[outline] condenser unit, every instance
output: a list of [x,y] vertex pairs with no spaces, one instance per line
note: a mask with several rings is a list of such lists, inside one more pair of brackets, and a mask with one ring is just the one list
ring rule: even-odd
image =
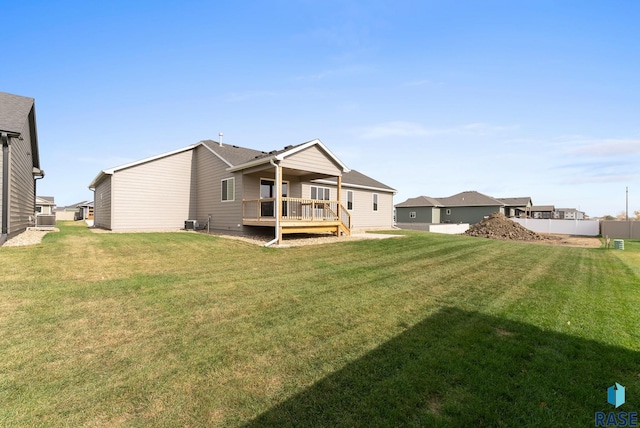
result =
[[197,220],[186,220],[184,229],[187,230],[194,230],[198,229],[199,225]]

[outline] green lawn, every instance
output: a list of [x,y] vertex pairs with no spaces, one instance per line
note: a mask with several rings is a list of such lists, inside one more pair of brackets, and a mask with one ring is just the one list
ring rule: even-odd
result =
[[[60,232],[48,234],[38,246],[0,248],[0,426],[350,426],[594,426],[594,411],[640,411],[640,241],[625,241],[625,250],[567,248],[404,231],[407,237],[292,248],[264,248],[238,241],[190,233],[96,234],[75,223],[61,223]],[[626,387],[626,403],[617,409],[607,403],[607,388],[617,382]]]

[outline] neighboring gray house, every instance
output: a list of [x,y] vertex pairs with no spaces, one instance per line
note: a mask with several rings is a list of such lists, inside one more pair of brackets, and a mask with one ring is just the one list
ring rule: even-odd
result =
[[0,158],[0,221],[1,225],[0,236],[0,245],[4,243],[7,239],[20,233],[33,224],[35,212],[36,184],[35,180],[44,177],[44,172],[40,168],[36,123],[34,99],[26,97],[0,92],[0,141],[2,149],[2,154]]
[[530,209],[530,217],[536,219],[550,219],[554,218],[555,207],[552,205],[541,205],[539,206],[532,206]]
[[395,206],[396,210],[396,223],[418,223],[435,224],[440,223],[442,205],[437,199],[424,196],[420,196],[415,198],[411,198]]
[[434,198],[423,196],[409,199],[395,206],[396,210],[396,220],[399,227],[408,227],[412,224],[464,223],[474,224],[480,221],[492,213],[499,212],[511,216],[518,216],[525,212],[531,205],[531,199],[527,197],[497,199],[475,191],[465,191],[449,197]]
[[393,197],[395,190],[356,171],[350,170],[318,139],[301,144],[267,152],[234,146],[208,140],[174,151],[100,172],[89,186],[94,192],[94,226],[116,231],[153,230],[177,230],[186,226],[250,234],[268,228],[275,231],[276,239],[280,240],[283,233],[314,232],[330,232],[348,234],[353,230],[391,228],[393,224]]
[[36,196],[35,211],[36,215],[40,214],[49,215],[54,214],[55,208],[55,201],[54,197],[44,196]]
[[519,217],[528,216],[530,209],[532,206],[532,201],[530,197],[517,197],[513,198],[495,198],[504,204],[504,214],[508,217]]

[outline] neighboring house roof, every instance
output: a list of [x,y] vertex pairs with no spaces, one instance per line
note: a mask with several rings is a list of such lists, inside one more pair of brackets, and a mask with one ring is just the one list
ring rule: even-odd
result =
[[36,196],[36,204],[41,205],[55,205],[54,198],[55,197],[45,196]]
[[[361,188],[371,190],[376,190],[395,193],[396,189],[390,187],[370,177],[355,170],[351,170],[342,174],[342,186],[345,187]],[[331,178],[311,180],[315,183],[322,183],[336,185],[337,183],[337,179],[332,177]]]
[[452,196],[444,198],[436,198],[444,207],[465,206],[503,206],[503,203],[493,198],[475,191],[465,191]]
[[442,206],[440,202],[434,198],[432,198],[425,196],[418,196],[420,197],[410,198],[405,201],[401,203],[396,205],[396,207],[440,207]]
[[515,197],[511,198],[495,198],[499,201],[503,203],[508,206],[516,206],[516,207],[520,206],[524,207],[531,203],[531,198],[529,197]]
[[60,211],[70,210],[74,210],[74,211],[81,207],[89,206],[93,206],[94,202],[95,201],[91,201],[85,200],[87,201],[82,201],[77,203],[62,207],[57,207],[57,210]]
[[449,197],[434,198],[423,196],[408,199],[400,204],[395,205],[395,207],[434,207],[479,206],[520,206],[525,207],[531,202],[531,197],[499,198],[494,198],[475,191],[465,191]]
[[541,212],[554,211],[555,209],[556,208],[552,205],[542,205],[540,206],[532,206],[530,209],[531,212]]
[[573,208],[556,208],[556,211],[571,212],[582,212],[577,209]]

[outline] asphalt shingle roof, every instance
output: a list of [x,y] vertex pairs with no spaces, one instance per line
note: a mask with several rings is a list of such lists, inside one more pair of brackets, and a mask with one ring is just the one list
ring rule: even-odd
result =
[[3,131],[18,133],[22,132],[25,121],[34,104],[34,99],[2,92],[0,92],[0,130]]
[[465,191],[452,196],[444,198],[435,198],[441,202],[443,206],[502,206],[503,203],[495,199],[476,191]]

